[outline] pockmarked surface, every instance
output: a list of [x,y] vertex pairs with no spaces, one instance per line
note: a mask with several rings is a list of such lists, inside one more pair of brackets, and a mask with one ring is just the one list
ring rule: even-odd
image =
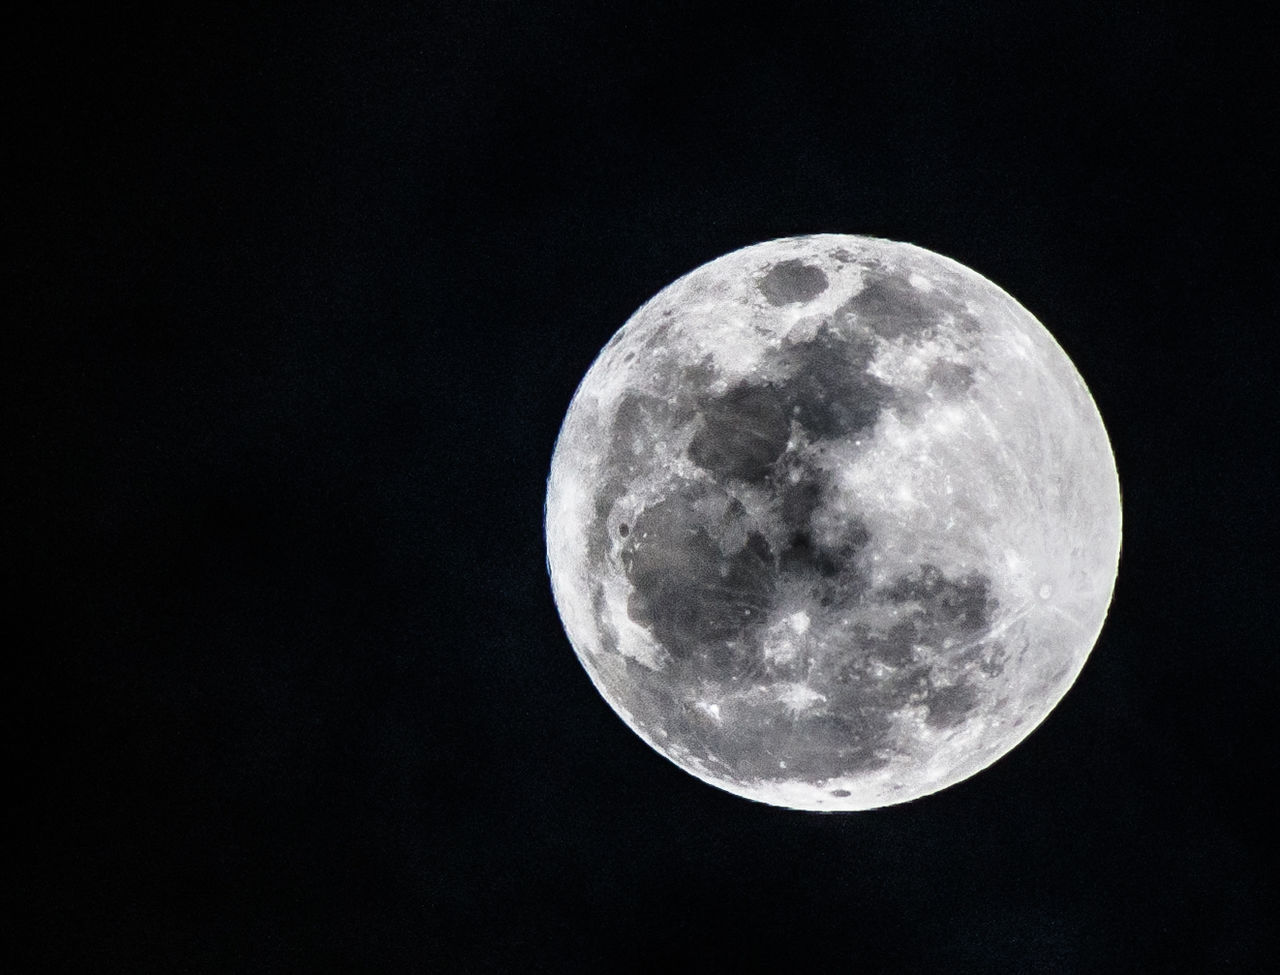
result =
[[641,308],[601,351],[572,400],[553,454],[546,506],[546,542],[554,598],[573,647],[603,697],[654,749],[710,784],[752,799],[807,810],[863,809],[911,800],[965,779],[1009,751],[1041,722],[1074,682],[1098,636],[1113,592],[1120,546],[1120,491],[1108,438],[1092,398],[1068,357],[1030,313],[984,277],[946,258],[911,245],[841,234],[768,241],[724,256],[674,282]]

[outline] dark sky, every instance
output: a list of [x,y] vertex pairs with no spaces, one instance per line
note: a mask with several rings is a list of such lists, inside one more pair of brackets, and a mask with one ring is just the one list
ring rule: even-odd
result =
[[[183,3],[86,20],[52,13],[9,34],[7,158],[21,170],[4,199],[11,254],[3,297],[13,417],[5,546],[14,602],[7,735],[16,768],[6,971],[391,972],[830,970],[865,972],[1256,972],[1266,967],[1275,731],[1274,521],[1276,264],[1277,81],[1274,27],[1201,4],[776,4],[469,2],[279,5],[243,14]],[[826,817],[758,806],[701,784],[647,748],[596,695],[559,626],[544,567],[541,513],[553,441],[575,386],[606,339],[657,289],[710,258],[761,239],[826,230],[916,242],[971,266],[1013,294],[1055,334],[1088,382],[1112,436],[1125,498],[1125,548],[1112,611],[1095,653],[1067,699],[1025,743],[980,776],[916,804]]]

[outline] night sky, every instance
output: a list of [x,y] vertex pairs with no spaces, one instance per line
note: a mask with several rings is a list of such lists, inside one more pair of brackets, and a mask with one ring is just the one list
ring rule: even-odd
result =
[[[3,316],[11,390],[5,553],[11,603],[7,724],[14,779],[6,910],[8,972],[487,972],[823,970],[863,972],[1256,972],[1268,967],[1276,759],[1275,496],[1276,152],[1267,145],[1280,119],[1274,26],[1199,4],[777,4],[473,2],[269,5],[245,14],[188,4],[11,25],[7,73],[8,259]],[[643,301],[694,266],[757,240],[813,232],[859,233],[912,242],[961,261],[1009,291],[1050,329],[1088,382],[1113,440],[1125,503],[1124,547],[1112,611],[1095,651],[1070,694],[1029,739],[985,772],[933,797],[863,814],[819,815],[757,805],[702,784],[644,745],[595,692],[561,629],[546,573],[541,521],[551,450],[572,393],[601,346]]]

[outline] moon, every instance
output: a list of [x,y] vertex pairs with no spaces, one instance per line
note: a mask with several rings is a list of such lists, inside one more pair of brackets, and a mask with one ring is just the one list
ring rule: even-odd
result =
[[681,768],[716,787],[755,801],[805,810],[861,810],[914,800],[967,779],[1011,750],[1044,720],[1076,680],[1101,631],[1114,588],[1121,542],[1120,488],[1109,439],[1093,399],[1068,356],[1035,318],[995,284],[954,261],[913,245],[859,236],[824,234],[760,242],[715,259],[667,286],[636,312],[602,349],[572,398],[552,455],[545,510],[547,561],[553,596],[569,640],[600,695],[644,741]]

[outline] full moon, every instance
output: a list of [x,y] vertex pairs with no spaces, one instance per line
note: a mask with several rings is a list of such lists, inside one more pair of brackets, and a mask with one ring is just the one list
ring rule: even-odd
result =
[[554,598],[570,642],[596,688],[623,720],[655,750],[696,777],[739,796],[796,810],[862,810],[917,799],[966,779],[1007,753],[1043,721],[1075,681],[1100,632],[1115,584],[1121,540],[1120,492],[1112,449],[1094,401],[1068,356],[1035,318],[995,284],[954,261],[913,245],[848,235],[816,235],[761,242],[710,261],[666,287],[638,310],[603,348],[573,396],[552,457],[545,513],[547,560]]

